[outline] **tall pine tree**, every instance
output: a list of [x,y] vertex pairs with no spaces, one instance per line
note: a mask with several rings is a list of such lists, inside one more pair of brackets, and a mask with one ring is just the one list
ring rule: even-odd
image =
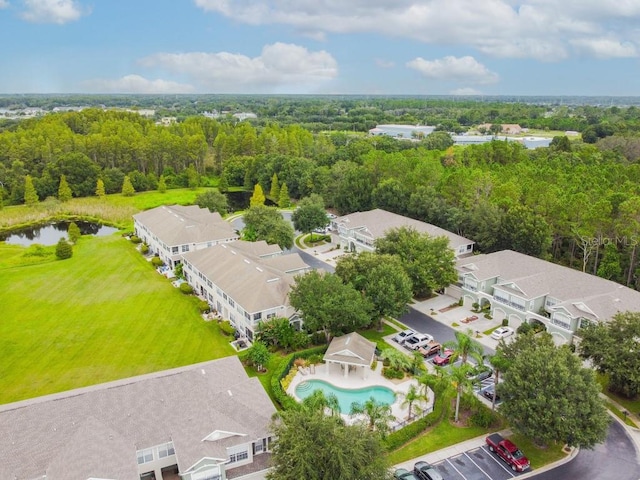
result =
[[25,185],[24,198],[25,204],[30,206],[35,205],[39,202],[38,195],[33,184],[32,176],[26,174],[25,181]]
[[276,173],[274,173],[272,177],[271,183],[270,196],[274,201],[278,201],[278,200],[280,196],[280,187],[278,177]]
[[102,179],[98,177],[96,188],[96,194],[99,198],[103,198],[106,195],[104,183]]
[[129,178],[129,176],[125,176],[124,179],[122,189],[122,195],[125,196],[133,196],[135,192],[135,190]]
[[59,184],[58,193],[58,199],[62,202],[66,202],[72,199],[72,192],[69,186],[65,175],[61,175]]
[[263,190],[260,184],[258,183],[259,184],[255,184],[254,188],[253,193],[250,199],[250,205],[251,207],[255,206],[264,205],[266,198],[263,192]]
[[291,204],[290,198],[288,193],[288,189],[286,183],[283,183],[280,189],[280,193],[278,199],[278,206],[281,208],[286,208],[290,206]]

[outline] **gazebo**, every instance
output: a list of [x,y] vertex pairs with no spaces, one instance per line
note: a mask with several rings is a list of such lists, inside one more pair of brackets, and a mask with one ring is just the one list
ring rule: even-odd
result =
[[323,358],[327,366],[327,373],[331,374],[333,371],[340,372],[344,377],[348,376],[350,372],[356,372],[360,371],[363,379],[366,378],[366,373],[371,365],[375,355],[376,344],[368,340],[357,333],[354,332],[349,334],[333,338]]

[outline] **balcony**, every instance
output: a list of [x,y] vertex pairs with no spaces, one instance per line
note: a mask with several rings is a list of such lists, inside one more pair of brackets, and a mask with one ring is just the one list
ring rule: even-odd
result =
[[514,309],[521,311],[526,311],[525,307],[517,304],[508,300],[504,299],[503,298],[494,296],[493,299],[499,303],[506,305]]

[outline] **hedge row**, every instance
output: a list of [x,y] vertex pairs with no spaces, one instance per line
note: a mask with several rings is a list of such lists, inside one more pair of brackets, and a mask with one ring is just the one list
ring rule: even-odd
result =
[[324,345],[323,346],[311,348],[290,354],[284,358],[273,374],[271,381],[271,392],[273,397],[278,403],[282,409],[288,410],[298,408],[299,404],[283,390],[281,383],[281,379],[285,377],[289,372],[292,366],[294,361],[298,358],[306,359],[314,355],[323,355],[328,346]]
[[448,402],[442,397],[446,397],[440,394],[435,396],[433,411],[427,415],[420,419],[388,435],[384,440],[385,445],[388,451],[392,451],[401,447],[411,440],[423,433],[429,427],[441,421],[445,412],[445,406]]

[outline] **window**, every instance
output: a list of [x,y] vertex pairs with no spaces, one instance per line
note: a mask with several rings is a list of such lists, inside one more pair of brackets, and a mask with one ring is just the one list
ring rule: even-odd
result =
[[233,463],[248,459],[248,451],[244,451],[230,454],[229,459],[229,463]]
[[262,314],[260,311],[259,313],[255,313],[253,316],[253,320],[256,321],[261,319],[262,318]]
[[138,450],[137,453],[137,461],[138,465],[151,462],[154,460],[153,452],[153,448],[148,448],[150,449]]
[[189,252],[189,245],[182,245],[181,250],[184,254],[184,252]]
[[172,442],[168,442],[167,444],[162,445],[158,447],[158,454],[159,458],[166,458],[167,456],[174,455],[175,453],[174,447]]
[[267,319],[270,319],[275,317],[277,315],[274,313],[270,313],[268,314],[267,315]]
[[235,306],[235,302],[230,298],[228,299],[229,305],[233,308]]
[[172,254],[178,254],[179,252],[179,247],[175,246],[173,248],[172,246],[171,252],[172,250]]

